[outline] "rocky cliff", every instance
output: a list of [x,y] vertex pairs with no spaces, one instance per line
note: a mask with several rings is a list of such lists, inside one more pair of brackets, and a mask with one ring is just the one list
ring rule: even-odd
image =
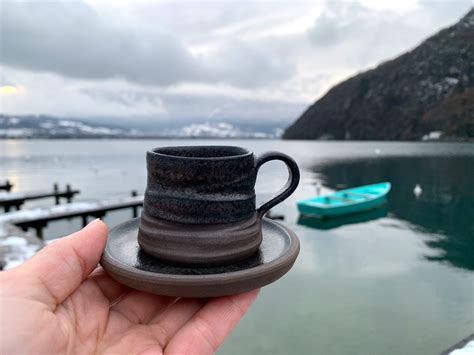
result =
[[415,140],[440,137],[446,139],[474,139],[474,7],[456,24],[439,32],[426,40],[414,49],[392,60],[383,63],[374,69],[359,74],[333,87],[320,99],[308,108],[297,121],[287,128],[282,138],[289,139],[342,139],[365,140]]

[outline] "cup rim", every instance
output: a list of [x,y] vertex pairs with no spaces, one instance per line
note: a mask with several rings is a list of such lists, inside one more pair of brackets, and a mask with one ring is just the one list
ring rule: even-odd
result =
[[[253,154],[252,152],[245,148],[237,146],[225,145],[194,145],[190,146],[169,146],[157,147],[152,149],[148,151],[148,154],[155,156],[157,156],[174,159],[195,160],[209,161],[237,159],[249,156]],[[186,150],[209,149],[217,149],[215,148],[223,149],[234,149],[242,152],[239,154],[235,154],[223,156],[207,157],[183,156],[179,155],[169,154],[163,151],[170,150],[180,150],[184,151]]]

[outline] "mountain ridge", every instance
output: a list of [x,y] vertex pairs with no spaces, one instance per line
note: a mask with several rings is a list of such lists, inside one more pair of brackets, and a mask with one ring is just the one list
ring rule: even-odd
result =
[[306,110],[283,134],[283,139],[394,140],[420,140],[430,136],[432,132],[439,132],[438,136],[443,139],[466,140],[474,139],[474,10],[473,7],[460,21],[428,38],[415,48],[391,60],[385,61],[374,68],[358,74],[336,85]]
[[0,139],[20,139],[24,138],[65,139],[90,138],[227,138],[264,139],[279,138],[284,130],[279,126],[249,126],[245,124],[238,125],[231,122],[221,121],[201,120],[172,126],[165,124],[158,126],[153,130],[133,126],[89,121],[91,120],[74,118],[74,119],[45,115],[14,115],[0,114]]

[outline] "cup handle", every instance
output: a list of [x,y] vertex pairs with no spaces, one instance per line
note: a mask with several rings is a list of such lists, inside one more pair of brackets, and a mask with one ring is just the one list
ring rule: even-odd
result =
[[292,158],[285,154],[278,152],[271,151],[263,154],[256,159],[256,163],[255,167],[257,174],[259,168],[265,163],[272,160],[278,160],[282,161],[286,164],[289,173],[289,177],[286,183],[282,189],[276,197],[258,207],[257,210],[258,217],[260,218],[270,209],[290,196],[294,192],[297,187],[299,183],[300,178],[300,174],[299,169],[296,162]]

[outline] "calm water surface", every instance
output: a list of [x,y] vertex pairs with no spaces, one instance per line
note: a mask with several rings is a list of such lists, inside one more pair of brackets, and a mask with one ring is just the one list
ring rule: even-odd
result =
[[[77,201],[124,196],[135,190],[143,193],[146,178],[145,151],[155,146],[193,144],[227,144],[244,146],[258,153],[268,150],[280,150],[295,157],[302,171],[302,181],[294,195],[273,210],[285,215],[285,223],[300,236],[302,247],[300,255],[292,271],[280,281],[263,289],[255,305],[221,349],[222,354],[436,354],[474,332],[474,144],[353,142],[219,141],[126,140],[110,141],[33,141],[0,141],[0,179],[7,178],[14,182],[16,191],[40,189],[57,182],[63,185],[69,183],[82,191]],[[295,204],[296,200],[315,195],[317,183],[322,184],[323,191],[389,180],[394,185],[386,208],[347,218],[324,223],[299,219]],[[282,164],[274,162],[265,165],[259,175],[257,186],[258,201],[269,199],[286,181],[286,170]],[[80,220],[52,222],[45,232],[51,239],[80,228]],[[109,213],[105,220],[111,226],[130,218],[130,211]],[[30,207],[50,205],[53,201],[34,201],[25,206]],[[417,199],[412,192],[417,183],[424,192]]]

